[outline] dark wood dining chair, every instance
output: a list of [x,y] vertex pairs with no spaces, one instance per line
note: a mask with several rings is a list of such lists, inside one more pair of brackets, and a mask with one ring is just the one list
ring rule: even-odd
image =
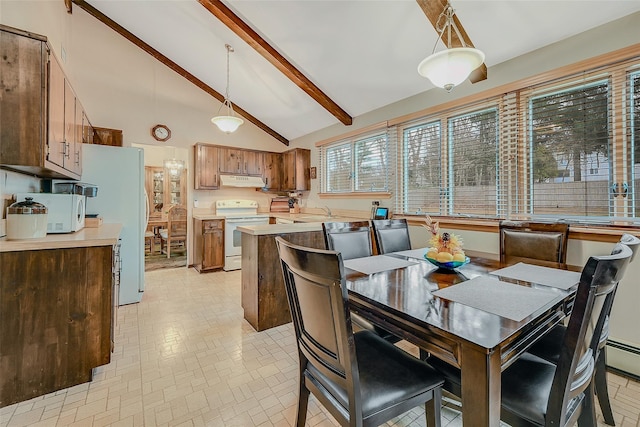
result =
[[371,229],[369,221],[357,221],[355,222],[323,222],[323,231],[326,249],[340,252],[344,260],[369,256],[372,256],[372,246]]
[[510,263],[536,261],[565,264],[566,259],[569,231],[569,224],[560,222],[545,223],[541,222],[502,220],[499,225],[500,253],[500,263]]
[[[372,240],[371,236],[372,232],[369,221],[357,221],[353,222],[327,222],[323,223],[323,232],[326,249],[340,252],[343,260],[372,256]],[[352,318],[356,330],[367,329],[376,333],[385,339],[392,342],[396,342],[401,339],[390,332],[371,323],[356,313],[352,313]]]
[[442,376],[427,364],[402,350],[368,330],[353,333],[342,256],[335,251],[308,248],[292,244],[280,237],[276,237],[286,291],[295,332],[299,359],[299,393],[296,422],[298,427],[305,426],[309,396],[311,392],[342,426],[379,426],[421,404],[425,404],[427,426],[440,426],[441,410]]
[[408,225],[406,219],[397,219],[375,220],[371,221],[374,234],[374,238],[378,253],[381,254],[409,250],[411,249],[411,245]]
[[[512,427],[529,426],[550,426],[569,427],[577,423],[583,427],[596,427],[593,380],[597,343],[603,327],[605,315],[604,308],[608,295],[614,292],[633,253],[626,245],[618,244],[611,255],[590,257],[583,269],[566,331],[562,338],[558,361],[554,364],[533,354],[526,352],[502,373],[501,386],[501,419]],[[428,362],[445,375],[445,389],[457,396],[461,396],[461,381],[460,370],[438,359],[431,357]]]
[[[606,352],[605,348],[609,335],[609,319],[611,311],[613,307],[614,299],[616,293],[612,292],[606,299],[602,312],[606,314],[601,334],[595,347],[597,352],[594,381],[594,387],[605,423],[613,426],[615,423],[611,406],[606,379]],[[554,327],[530,348],[529,352],[535,355],[553,363],[558,363],[560,356],[561,347],[560,345],[567,329],[564,325],[560,324]],[[618,242],[630,248],[632,252],[631,260],[632,262],[640,246],[640,239],[630,234],[624,234]]]

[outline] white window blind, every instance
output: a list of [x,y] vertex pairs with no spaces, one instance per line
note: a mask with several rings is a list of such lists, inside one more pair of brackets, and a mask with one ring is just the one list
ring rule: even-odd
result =
[[356,178],[354,191],[363,191],[368,192],[383,191],[387,191],[389,174],[388,173],[388,147],[386,134],[383,134],[356,141],[354,145],[355,157],[354,173]]
[[628,135],[631,143],[630,168],[630,182],[632,186],[628,193],[633,197],[631,202],[633,207],[633,217],[640,217],[640,71],[636,71],[628,74],[628,88],[629,98],[628,96],[629,116],[628,118],[630,131]]
[[498,111],[496,107],[452,117],[448,121],[449,166],[448,173],[448,215],[497,216],[498,208],[497,192],[498,178]]
[[320,149],[320,158],[324,168],[323,187],[325,193],[370,192],[389,192],[391,172],[389,166],[392,162],[389,146],[389,134],[394,132],[395,128],[390,128],[383,131],[349,140],[336,143]]
[[441,173],[441,125],[439,120],[434,122],[403,129],[403,198],[402,211],[409,213],[418,213],[440,214],[440,194],[442,178]]
[[352,184],[351,180],[352,176],[352,149],[350,143],[343,143],[326,149],[326,192],[346,192],[351,191]]
[[609,80],[604,79],[532,96],[528,99],[528,121],[530,160],[530,213],[535,215],[570,216],[609,216],[611,212],[609,190],[612,181],[613,165],[611,158],[611,141],[609,129]]

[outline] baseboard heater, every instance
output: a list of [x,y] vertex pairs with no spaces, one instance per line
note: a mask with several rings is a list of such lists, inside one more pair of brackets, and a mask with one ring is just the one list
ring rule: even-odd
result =
[[635,380],[640,381],[640,347],[609,339],[607,342],[607,366],[611,371],[634,379]]

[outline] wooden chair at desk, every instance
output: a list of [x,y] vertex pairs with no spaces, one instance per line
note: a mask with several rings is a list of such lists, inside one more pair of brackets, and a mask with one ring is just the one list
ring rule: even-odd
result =
[[171,254],[171,249],[172,243],[181,242],[186,248],[187,230],[187,211],[185,207],[180,205],[174,205],[168,210],[167,219],[167,228],[160,230],[161,244],[161,252],[167,254],[167,258],[170,258]]
[[[583,269],[568,324],[560,345],[559,361],[555,364],[530,353],[525,353],[506,369],[501,375],[501,419],[513,427],[548,426],[571,427],[577,422],[580,427],[596,427],[593,382],[597,347],[606,315],[604,308],[608,296],[614,293],[632,255],[632,251],[626,245],[618,244],[611,255],[590,257]],[[444,388],[457,396],[461,396],[461,375],[460,370],[432,356],[428,362],[445,375]]]
[[426,426],[441,426],[441,397],[442,377],[424,362],[403,351],[369,330],[353,332],[341,254],[337,252],[308,248],[292,244],[280,237],[275,238],[280,258],[285,287],[296,337],[299,361],[299,390],[296,427],[304,427],[307,415],[307,409],[310,392],[329,411],[342,426],[379,426],[421,404],[425,404]]
[[546,223],[541,222],[515,221],[504,220],[499,223],[500,259],[501,263],[527,262],[527,260],[535,260],[537,265],[548,261],[554,267],[557,263],[566,264],[566,259],[569,230],[569,224],[560,222]]

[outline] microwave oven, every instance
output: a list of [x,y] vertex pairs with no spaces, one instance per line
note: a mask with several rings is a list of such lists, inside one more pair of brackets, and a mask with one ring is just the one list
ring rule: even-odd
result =
[[85,196],[76,194],[33,193],[19,193],[16,195],[17,201],[25,200],[26,197],[30,197],[36,202],[43,204],[47,209],[47,233],[68,233],[77,231],[85,227]]

